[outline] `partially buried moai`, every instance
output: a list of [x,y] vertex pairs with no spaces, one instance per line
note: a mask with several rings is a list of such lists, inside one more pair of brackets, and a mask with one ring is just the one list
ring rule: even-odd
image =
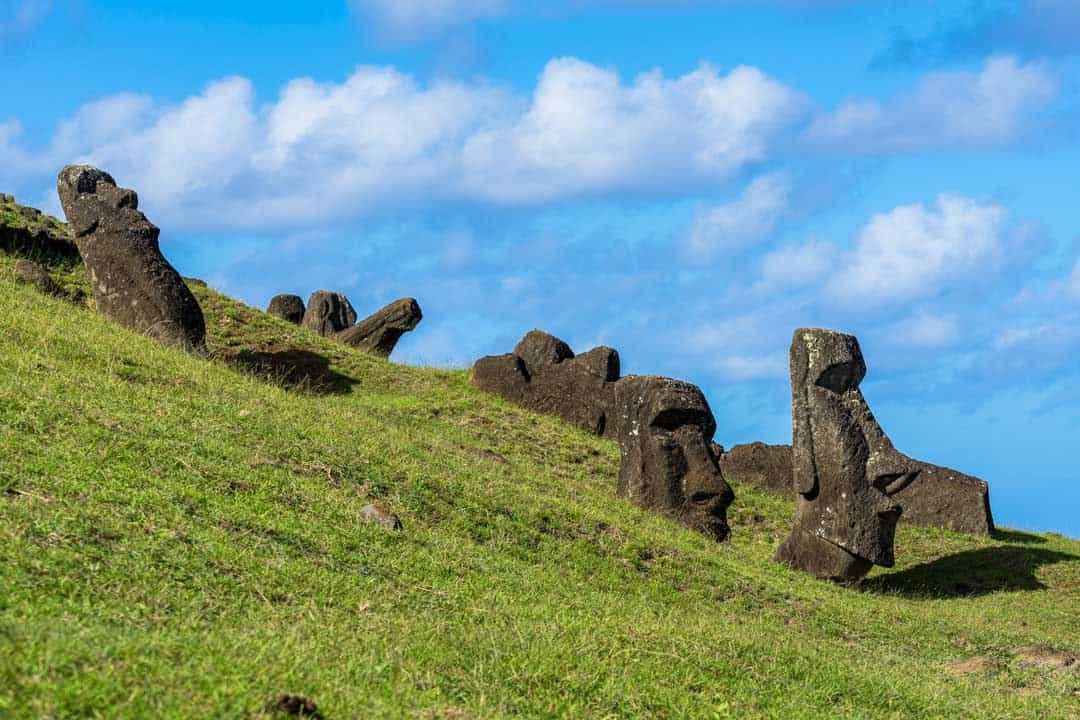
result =
[[668,516],[719,541],[725,541],[730,533],[726,513],[735,495],[724,479],[710,444],[717,425],[705,397],[695,385],[665,377],[651,376],[629,376],[613,384],[612,417],[616,437],[620,445],[621,457],[616,494],[640,506]]
[[63,168],[58,177],[57,186],[59,197],[90,279],[96,306],[102,314],[128,327],[164,342],[202,354],[206,352],[204,318],[199,304],[181,277],[159,250],[159,229],[138,210],[138,197],[134,190],[119,187],[109,174],[90,166],[74,165]]
[[715,419],[700,389],[688,383],[660,376],[630,376],[620,379],[620,355],[612,348],[599,347],[577,356],[560,338],[534,329],[509,354],[480,358],[473,367],[472,380],[475,385],[535,411],[558,416],[588,432],[616,439],[622,452],[616,494],[648,510],[665,515],[721,542],[730,536],[726,513],[735,496],[720,471],[711,441],[716,429]]
[[790,352],[793,426],[793,483],[798,499],[793,532],[776,552],[776,559],[822,578],[846,582],[863,578],[873,565],[891,567],[894,563],[894,531],[901,512],[900,506],[890,498],[889,491],[906,475],[904,468],[892,467],[894,455],[881,450],[882,433],[859,388],[867,369],[856,337],[822,329],[797,329],[794,334]]

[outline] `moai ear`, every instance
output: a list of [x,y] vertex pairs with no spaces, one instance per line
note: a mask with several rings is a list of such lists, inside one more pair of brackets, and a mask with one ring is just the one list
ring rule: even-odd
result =
[[807,495],[813,494],[817,488],[817,476],[814,455],[814,446],[810,417],[805,387],[795,394],[801,397],[797,401],[793,396],[793,450],[792,478],[794,490],[800,494]]
[[794,491],[808,496],[817,490],[817,478],[808,394],[809,353],[798,329],[794,335],[790,351],[790,359],[792,398],[792,480]]

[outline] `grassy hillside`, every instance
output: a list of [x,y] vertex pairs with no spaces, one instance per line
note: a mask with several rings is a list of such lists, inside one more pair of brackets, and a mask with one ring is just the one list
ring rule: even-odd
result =
[[[530,414],[472,389],[465,372],[403,367],[358,354],[204,289],[195,288],[208,319],[213,361],[195,359],[148,341],[81,309],[12,282],[11,259],[0,254],[0,718],[267,718],[267,703],[285,692],[309,696],[327,718],[751,718],[897,717],[1076,718],[1080,713],[1080,671],[1032,665],[1026,645],[1080,651],[1080,544],[1058,536],[1005,531],[992,540],[906,526],[897,533],[897,568],[876,571],[858,588],[838,587],[780,567],[768,559],[787,529],[791,502],[741,487],[731,512],[734,540],[724,546],[614,499],[617,447],[552,419]],[[376,499],[400,514],[406,528],[399,534],[358,522],[359,509]]]

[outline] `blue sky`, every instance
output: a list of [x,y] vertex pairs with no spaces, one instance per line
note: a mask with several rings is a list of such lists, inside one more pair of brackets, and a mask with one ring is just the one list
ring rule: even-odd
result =
[[506,351],[533,326],[548,329],[581,351],[601,342],[619,349],[627,372],[669,374],[701,384],[718,419],[718,442],[789,441],[787,346],[797,325],[827,326],[858,334],[871,369],[863,388],[887,433],[907,453],[987,478],[999,523],[1080,536],[1080,475],[1073,463],[1080,421],[1080,238],[1076,193],[1080,151],[1076,133],[1080,4],[1067,0],[735,0],[719,1],[331,0],[315,3],[0,0],[0,190],[57,213],[53,181],[60,166],[75,161],[96,163],[139,192],[143,209],[163,229],[162,246],[179,269],[257,306],[278,292],[344,291],[362,314],[405,294],[419,298],[426,318],[394,354],[402,362],[465,366],[481,355]]

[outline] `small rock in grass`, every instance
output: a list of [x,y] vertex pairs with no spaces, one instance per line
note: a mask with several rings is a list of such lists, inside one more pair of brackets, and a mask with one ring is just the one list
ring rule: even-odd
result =
[[272,713],[279,713],[294,716],[310,718],[314,720],[318,720],[324,717],[318,710],[316,704],[311,700],[303,696],[286,694],[282,696],[268,706],[267,710]]
[[390,530],[399,531],[403,529],[403,525],[400,519],[386,508],[378,504],[370,504],[363,507],[360,512],[360,517],[363,522],[378,524]]

